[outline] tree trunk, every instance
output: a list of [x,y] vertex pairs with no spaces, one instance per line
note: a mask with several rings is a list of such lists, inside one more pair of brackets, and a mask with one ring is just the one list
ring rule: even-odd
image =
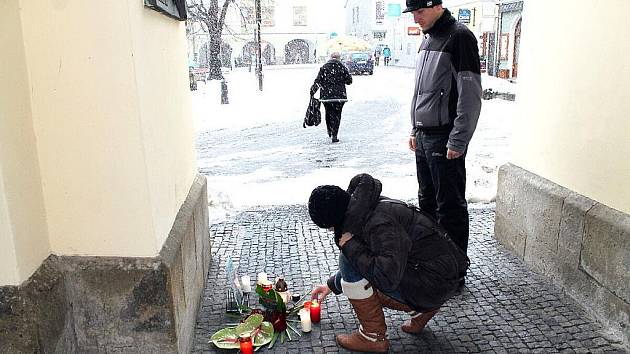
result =
[[208,79],[213,80],[222,80],[223,76],[221,70],[221,64],[219,56],[220,54],[222,28],[219,26],[218,11],[219,9],[218,4],[218,0],[210,0],[208,5],[209,5],[208,11],[210,15],[207,22],[210,37],[209,56],[209,72]]

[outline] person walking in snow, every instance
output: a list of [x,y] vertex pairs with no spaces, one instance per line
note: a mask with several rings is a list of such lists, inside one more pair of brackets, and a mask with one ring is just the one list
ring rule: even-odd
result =
[[316,78],[311,88],[311,97],[320,89],[320,101],[324,104],[325,110],[325,117],[328,136],[332,138],[333,143],[338,142],[338,134],[343,106],[347,100],[346,85],[352,84],[352,77],[347,68],[340,61],[341,55],[337,52],[333,52],[330,56],[330,60],[321,67]]
[[[419,207],[433,216],[460,248],[466,253],[469,239],[469,218],[465,194],[466,182],[465,157],[469,143],[475,130],[481,109],[481,86],[480,63],[476,38],[466,26],[456,21],[448,10],[442,7],[442,0],[406,0],[407,7],[403,12],[411,12],[424,33],[424,38],[421,44],[416,69],[415,89],[411,104],[411,123],[412,127],[408,143],[410,150],[415,152],[418,186]],[[464,284],[463,274],[460,285]]]
[[387,66],[388,66],[391,58],[391,49],[386,45],[383,49],[384,65]]
[[387,337],[383,307],[408,312],[412,317],[401,326],[406,333],[419,334],[444,303],[455,294],[458,288],[459,274],[466,271],[469,261],[465,254],[450,240],[443,229],[429,216],[420,210],[401,201],[387,198],[381,195],[382,186],[380,181],[367,174],[360,174],[352,178],[346,191],[337,186],[329,185],[319,186],[312,191],[308,204],[309,216],[317,226],[334,231],[335,242],[341,251],[339,258],[339,270],[324,284],[316,286],[312,292],[312,297],[322,302],[331,292],[338,295],[344,293],[348,298],[360,323],[359,329],[353,333],[336,335],[338,345],[353,351],[372,352],[387,352],[389,345]]

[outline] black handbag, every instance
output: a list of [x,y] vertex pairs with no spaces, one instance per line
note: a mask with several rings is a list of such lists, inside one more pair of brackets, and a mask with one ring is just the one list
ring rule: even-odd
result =
[[320,124],[321,120],[320,101],[316,98],[311,95],[308,107],[304,118],[303,127],[305,128],[308,126],[316,126]]

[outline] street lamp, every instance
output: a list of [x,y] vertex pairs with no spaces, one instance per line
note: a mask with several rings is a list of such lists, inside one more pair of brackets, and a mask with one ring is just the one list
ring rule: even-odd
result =
[[260,91],[264,90],[263,89],[263,85],[262,62],[261,35],[261,7],[260,0],[256,0],[255,6],[256,26],[256,34],[255,38],[256,42],[256,50],[257,54],[256,59],[256,74],[258,78],[258,86]]

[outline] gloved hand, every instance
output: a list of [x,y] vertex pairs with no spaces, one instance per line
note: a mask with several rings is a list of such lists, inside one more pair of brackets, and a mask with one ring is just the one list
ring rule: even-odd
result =
[[311,86],[310,91],[310,96],[314,96],[317,91],[319,87],[318,84],[315,83]]

